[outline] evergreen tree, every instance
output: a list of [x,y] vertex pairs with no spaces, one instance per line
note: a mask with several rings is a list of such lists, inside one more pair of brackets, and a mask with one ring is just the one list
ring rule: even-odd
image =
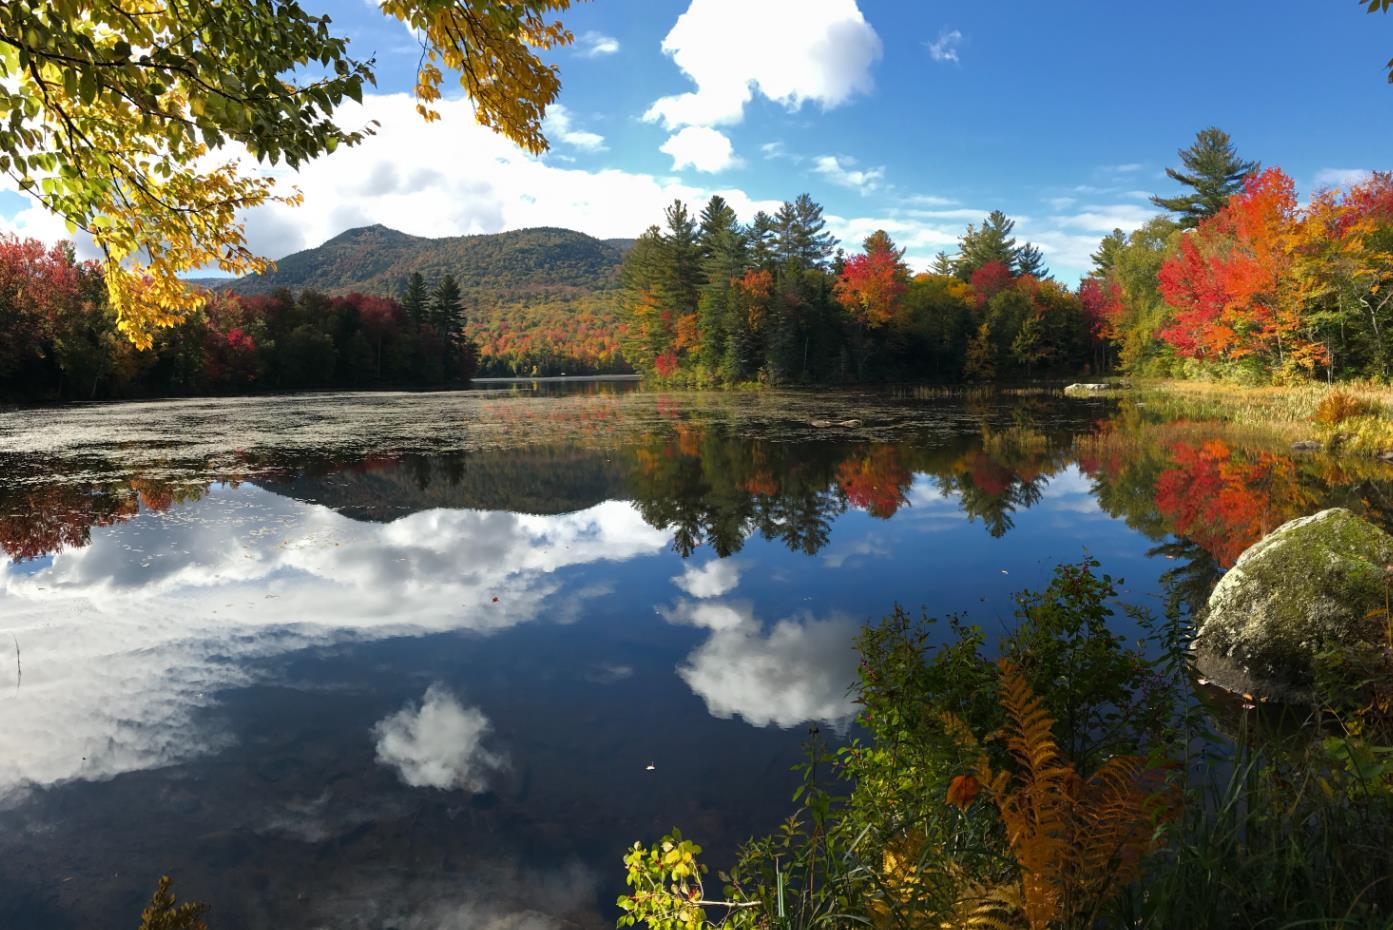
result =
[[695,312],[701,280],[701,251],[698,235],[698,226],[683,202],[675,200],[665,211],[666,228],[661,238],[665,260],[665,272],[662,283],[662,297],[668,310],[677,315]]
[[740,227],[734,210],[719,196],[713,196],[702,211],[698,244],[701,255],[702,284],[698,300],[700,344],[699,358],[708,373],[718,372],[724,359],[727,339],[738,327],[737,308],[731,294],[733,281],[742,276],[747,267],[749,248],[746,234]]
[[1260,169],[1259,161],[1244,161],[1238,155],[1229,135],[1216,127],[1209,127],[1198,132],[1193,146],[1177,151],[1183,169],[1166,168],[1167,175],[1191,190],[1172,197],[1153,196],[1150,202],[1178,215],[1177,221],[1182,228],[1194,228],[1203,220],[1217,213],[1227,204],[1230,197],[1242,189],[1245,179]]
[[936,275],[945,276],[952,276],[955,272],[955,265],[953,259],[944,251],[939,251],[934,257],[931,267],[931,272]]
[[826,225],[822,216],[823,208],[806,193],[802,193],[792,202],[784,202],[774,220],[776,244],[775,250],[781,263],[799,268],[824,268],[835,249],[835,238],[824,229]]
[[401,304],[408,317],[418,327],[426,321],[428,309],[428,292],[424,277],[418,272],[412,272],[407,281],[403,293]]
[[444,338],[452,342],[460,338],[463,325],[463,310],[461,289],[453,275],[447,273],[439,282],[430,297],[429,308],[430,321]]
[[1016,241],[1012,234],[1016,222],[997,209],[985,218],[980,228],[970,224],[959,242],[959,254],[954,266],[957,274],[963,281],[970,281],[974,272],[988,263],[999,262],[1014,270],[1017,262],[1018,252]]
[[754,216],[748,231],[751,263],[758,269],[772,270],[777,260],[777,252],[775,230],[776,226],[775,219],[763,211],[759,211]]
[[1040,280],[1044,280],[1050,277],[1050,272],[1045,263],[1041,249],[1028,242],[1017,250],[1015,264],[1017,274],[1023,276],[1028,275]]
[[1104,278],[1108,276],[1128,244],[1127,235],[1119,228],[1115,228],[1110,234],[1101,240],[1098,250],[1090,255],[1094,267],[1091,273],[1094,277]]

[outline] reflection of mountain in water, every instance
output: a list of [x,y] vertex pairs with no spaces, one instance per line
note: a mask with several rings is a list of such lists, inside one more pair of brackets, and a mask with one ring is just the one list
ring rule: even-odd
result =
[[270,491],[302,501],[320,504],[352,519],[384,523],[407,514],[439,508],[507,511],[520,514],[553,515],[582,511],[603,501],[626,498],[623,466],[613,454],[595,449],[559,446],[532,446],[515,449],[429,455],[373,456],[354,463],[311,466],[256,478],[256,484]]

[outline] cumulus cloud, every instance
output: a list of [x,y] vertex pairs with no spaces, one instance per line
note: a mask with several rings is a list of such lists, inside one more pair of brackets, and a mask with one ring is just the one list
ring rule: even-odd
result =
[[878,188],[884,178],[884,167],[864,169],[854,168],[854,160],[849,158],[841,158],[831,155],[824,155],[815,159],[813,165],[814,171],[830,182],[866,193]]
[[428,688],[419,706],[411,705],[377,723],[373,728],[378,762],[396,770],[403,783],[413,787],[425,787],[445,790],[460,789],[475,793],[486,792],[489,777],[506,765],[504,758],[482,745],[492,728],[488,718],[477,708],[463,706],[453,694],[437,683]]
[[959,48],[963,39],[962,33],[956,29],[944,29],[935,40],[926,44],[931,58],[937,62],[960,63]]
[[740,569],[737,563],[728,559],[714,559],[699,567],[689,563],[684,565],[683,574],[672,579],[678,587],[692,597],[702,599],[717,597],[727,594],[738,585],[740,578]]
[[587,152],[598,152],[606,150],[604,135],[582,130],[575,126],[572,114],[561,104],[553,104],[547,108],[547,114],[543,122],[543,129],[549,140],[563,143]]
[[663,97],[654,102],[643,117],[672,129],[684,126],[711,126],[737,124],[755,92],[794,111],[809,101],[830,109],[872,89],[870,66],[882,55],[881,41],[861,13],[856,0],[761,0],[755,4],[739,0],[693,0],[662,42],[662,48],[697,87],[694,91]]
[[616,38],[596,31],[591,30],[583,33],[575,39],[574,47],[582,57],[595,58],[612,55],[620,50],[620,41]]
[[720,131],[706,127],[688,126],[675,133],[660,147],[660,151],[672,157],[674,171],[689,167],[699,171],[710,173],[720,171],[738,165],[731,141]]
[[805,613],[779,621],[766,631],[747,604],[682,601],[662,613],[669,622],[688,624],[711,630],[711,635],[678,669],[678,673],[714,716],[725,718],[740,717],[752,725],[787,728],[812,721],[844,726],[856,713],[848,691],[854,679],[854,640],[859,624],[843,615],[820,619]]

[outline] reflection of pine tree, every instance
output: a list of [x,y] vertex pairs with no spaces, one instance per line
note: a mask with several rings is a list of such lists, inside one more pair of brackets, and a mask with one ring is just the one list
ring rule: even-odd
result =
[[1178,564],[1161,575],[1159,580],[1165,595],[1166,610],[1169,615],[1183,614],[1193,617],[1205,606],[1216,583],[1223,573],[1221,566],[1211,553],[1198,543],[1179,537],[1147,551],[1148,557],[1163,557],[1176,560]]

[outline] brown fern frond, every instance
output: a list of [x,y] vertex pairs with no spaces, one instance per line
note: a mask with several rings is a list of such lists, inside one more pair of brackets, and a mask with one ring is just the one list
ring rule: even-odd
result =
[[956,927],[962,930],[1020,930],[1024,918],[1021,887],[1016,884],[1003,884],[981,891],[960,901],[957,910]]

